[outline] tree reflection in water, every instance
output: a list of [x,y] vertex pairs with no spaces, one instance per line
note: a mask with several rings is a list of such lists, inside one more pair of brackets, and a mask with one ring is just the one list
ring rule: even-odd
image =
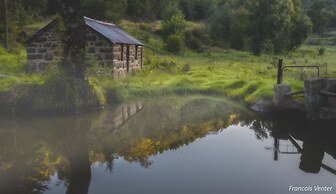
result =
[[[305,121],[282,120],[283,116],[260,118],[241,106],[225,100],[209,97],[194,96],[190,97],[171,97],[145,102],[135,102],[119,105],[106,112],[51,117],[11,118],[0,121],[0,194],[14,193],[18,194],[39,193],[46,191],[53,175],[57,174],[59,180],[67,186],[67,194],[88,193],[91,179],[91,165],[96,164],[106,164],[108,170],[112,172],[114,159],[120,157],[130,162],[139,162],[144,168],[151,165],[150,156],[169,150],[173,150],[190,143],[212,132],[219,132],[232,125],[247,126],[254,131],[257,139],[266,139],[272,136],[277,139],[288,140],[289,134],[296,139],[303,141],[303,147],[300,168],[306,172],[318,172],[320,167],[324,152],[328,152],[335,157],[335,145],[328,135],[324,136],[315,134],[309,135],[305,129],[310,125]],[[275,160],[280,152],[275,146]],[[327,136],[329,140],[325,141]]]

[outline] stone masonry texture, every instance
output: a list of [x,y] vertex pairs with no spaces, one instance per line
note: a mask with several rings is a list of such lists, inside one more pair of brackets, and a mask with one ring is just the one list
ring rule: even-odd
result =
[[[95,65],[107,72],[110,72],[114,78],[125,78],[128,73],[132,73],[142,68],[143,64],[142,58],[143,46],[120,44],[114,44],[95,31],[87,27],[86,34],[86,40],[87,44],[86,51],[87,59],[91,65]],[[26,46],[28,62],[28,72],[32,73],[42,71],[46,68],[47,65],[56,65],[61,60],[63,52],[63,44],[58,35],[57,31],[54,27],[49,29],[33,40],[28,44]]]

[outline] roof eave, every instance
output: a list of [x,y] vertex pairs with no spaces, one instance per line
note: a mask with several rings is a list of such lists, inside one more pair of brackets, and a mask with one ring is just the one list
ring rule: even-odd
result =
[[[50,28],[51,28],[54,23],[61,18],[58,17],[56,18],[48,24],[33,35],[26,41],[25,40],[24,45],[28,45],[29,44],[36,38],[45,32]],[[99,32],[92,27],[86,23],[87,28],[88,27],[95,32],[105,39],[107,41],[108,41],[113,44],[118,44],[133,45],[142,46],[144,47],[145,45],[139,41],[138,42],[140,43],[129,43],[117,42],[110,39],[103,34]],[[85,16],[84,17],[85,19]]]

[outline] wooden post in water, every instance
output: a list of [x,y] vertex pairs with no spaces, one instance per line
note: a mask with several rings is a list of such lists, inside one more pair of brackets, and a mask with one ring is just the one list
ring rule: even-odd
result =
[[274,161],[278,161],[278,157],[279,145],[279,140],[280,139],[274,138]]
[[283,74],[282,70],[283,64],[283,60],[281,59],[279,59],[278,67],[277,80],[277,84],[281,84],[282,82],[282,78]]

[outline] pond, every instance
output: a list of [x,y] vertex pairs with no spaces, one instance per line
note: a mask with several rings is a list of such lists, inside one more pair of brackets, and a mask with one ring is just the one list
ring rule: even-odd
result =
[[286,115],[259,115],[234,102],[222,98],[203,96],[181,96],[135,101],[118,105],[107,111],[90,113],[78,115],[50,116],[9,117],[0,119],[0,194],[25,194],[34,193],[57,194],[104,194],[108,193],[125,194],[202,194],[206,193],[217,194],[229,193],[248,194],[292,193],[299,190],[304,190],[316,193],[315,189],[326,192],[336,193],[336,143],[335,138],[336,131],[333,124],[310,123],[300,116]]

